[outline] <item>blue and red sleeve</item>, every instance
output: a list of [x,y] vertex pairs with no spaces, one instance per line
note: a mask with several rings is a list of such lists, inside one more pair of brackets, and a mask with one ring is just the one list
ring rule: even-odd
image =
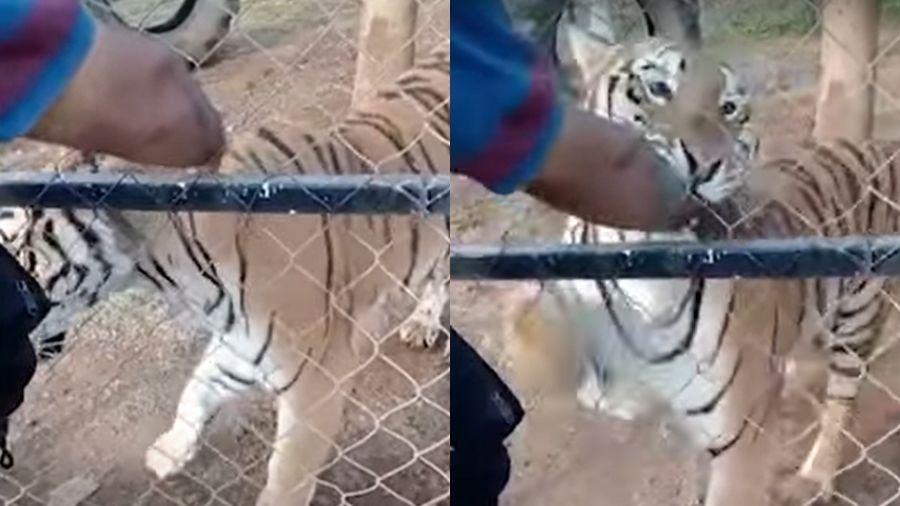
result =
[[500,0],[456,0],[451,6],[451,104],[453,119],[451,146],[451,170],[479,181],[496,193],[506,194],[524,186],[536,175],[558,133],[562,116],[552,68],[536,47],[514,32],[508,15]]
[[0,84],[0,140],[7,140],[28,132],[48,108],[58,99],[85,59],[93,42],[94,22],[78,0],[0,0]]

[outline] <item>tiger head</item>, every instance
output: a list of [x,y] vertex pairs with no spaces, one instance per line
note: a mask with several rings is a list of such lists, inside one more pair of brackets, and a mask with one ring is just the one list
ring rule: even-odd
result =
[[575,27],[566,30],[569,52],[569,64],[578,74],[574,91],[577,100],[592,112],[638,129],[661,156],[676,169],[694,195],[709,203],[718,203],[730,196],[743,184],[748,169],[758,150],[758,141],[748,126],[751,117],[750,94],[733,69],[701,52],[661,38],[651,38],[625,45],[612,45]]

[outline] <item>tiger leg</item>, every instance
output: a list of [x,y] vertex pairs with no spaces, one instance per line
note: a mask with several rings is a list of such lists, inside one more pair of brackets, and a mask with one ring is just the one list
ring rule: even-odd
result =
[[254,382],[251,366],[248,361],[236,355],[233,350],[221,340],[214,337],[207,347],[201,360],[181,394],[173,423],[169,430],[160,436],[146,453],[145,464],[158,478],[162,479],[179,472],[194,455],[199,447],[200,437],[205,426],[211,420],[222,404],[252,387]]
[[300,354],[284,349],[273,350],[261,366],[265,369],[271,366],[277,373],[268,376],[267,385],[277,396],[277,424],[273,450],[268,463],[268,476],[266,484],[257,502],[258,506],[305,506],[311,502],[315,490],[317,475],[327,467],[329,454],[339,449],[335,441],[341,426],[345,399],[341,389],[347,386],[346,382],[337,383],[352,372],[357,363],[357,357],[346,336],[354,333],[349,327],[330,336],[326,355],[314,359],[307,354]]
[[780,390],[780,385],[776,384],[769,389],[762,391],[752,391],[738,387],[740,391],[733,393],[740,398],[726,407],[728,420],[721,428],[729,427],[707,447],[709,458],[707,484],[703,502],[704,506],[753,506],[770,503],[774,472],[779,449],[777,431],[769,430],[776,417],[771,416],[774,407],[772,403],[773,393]]
[[[843,354],[832,358],[832,365],[829,369],[825,403],[819,415],[820,428],[814,443],[798,473],[800,477],[819,484],[823,492],[829,495],[834,492],[834,481],[840,467],[842,450],[842,434],[846,429],[852,415],[854,402],[859,390],[861,374],[861,360]],[[851,361],[855,364],[845,364],[838,370],[834,361]]]
[[705,506],[735,506],[768,504],[767,496],[771,464],[769,457],[773,451],[766,451],[765,441],[769,439],[751,422],[747,422],[734,437],[738,438],[731,445],[718,453],[711,451],[705,491],[699,503]]
[[277,403],[277,430],[273,446],[273,451],[268,464],[268,477],[266,485],[257,502],[258,506],[305,506],[311,502],[315,489],[317,476],[324,468],[329,455],[336,445],[334,441],[341,424],[344,401],[344,395],[335,391],[333,382],[318,375],[311,374],[302,376],[293,387],[279,395]]
[[840,468],[844,434],[853,414],[854,406],[868,362],[873,356],[885,321],[887,304],[882,296],[885,288],[885,280],[881,278],[868,278],[840,284],[846,294],[833,306],[837,316],[826,339],[820,341],[827,346],[829,362],[825,401],[819,416],[819,431],[812,447],[798,473],[799,477],[816,482],[827,495],[834,492],[834,481]]
[[[694,433],[705,435],[703,442],[709,456],[704,506],[736,506],[769,504],[775,465],[779,451],[776,409],[777,396],[783,386],[779,373],[779,364],[771,359],[769,346],[758,347],[759,333],[741,333],[724,346],[740,350],[735,353],[734,369],[722,368],[717,378],[730,377],[727,390],[716,390],[724,392],[717,403],[702,406],[710,409],[697,409],[686,414],[694,423]],[[733,321],[734,329],[742,332],[741,321]]]

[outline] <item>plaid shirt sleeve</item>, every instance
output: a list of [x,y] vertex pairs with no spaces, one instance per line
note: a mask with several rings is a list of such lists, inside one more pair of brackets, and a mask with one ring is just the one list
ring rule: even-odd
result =
[[48,108],[56,101],[82,64],[93,42],[94,22],[81,5],[79,0],[0,0],[0,84],[0,142],[27,133]]
[[451,149],[451,171],[466,175],[478,181],[496,193],[507,194],[527,184],[537,173],[558,133],[562,115],[551,67],[534,46],[513,31],[508,15],[500,0],[456,0],[451,7],[451,83],[453,123]]

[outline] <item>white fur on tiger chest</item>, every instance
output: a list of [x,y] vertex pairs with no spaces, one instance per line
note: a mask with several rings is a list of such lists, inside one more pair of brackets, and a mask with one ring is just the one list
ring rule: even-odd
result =
[[[691,311],[685,311],[681,318],[668,325],[654,325],[647,319],[649,311],[633,307],[619,295],[612,295],[620,327],[629,333],[637,350],[627,346],[609,311],[597,303],[603,300],[594,282],[577,281],[563,282],[558,285],[560,301],[556,306],[580,343],[582,365],[576,399],[583,408],[627,420],[637,419],[664,410],[675,414],[704,404],[714,397],[728,379],[737,356],[726,346],[716,354],[718,338],[726,319],[728,301],[732,287],[731,282],[710,280],[706,282],[689,349],[684,353],[660,363],[649,363],[645,357],[661,354],[678,346],[692,329]],[[673,312],[674,301],[680,301],[689,296],[690,282],[685,280],[654,281],[660,290],[666,282],[673,286],[665,288],[670,297],[662,309],[649,306],[653,313]],[[722,423],[714,411],[699,423],[711,429]],[[639,297],[640,288],[629,293]],[[660,299],[644,298],[644,303]]]

